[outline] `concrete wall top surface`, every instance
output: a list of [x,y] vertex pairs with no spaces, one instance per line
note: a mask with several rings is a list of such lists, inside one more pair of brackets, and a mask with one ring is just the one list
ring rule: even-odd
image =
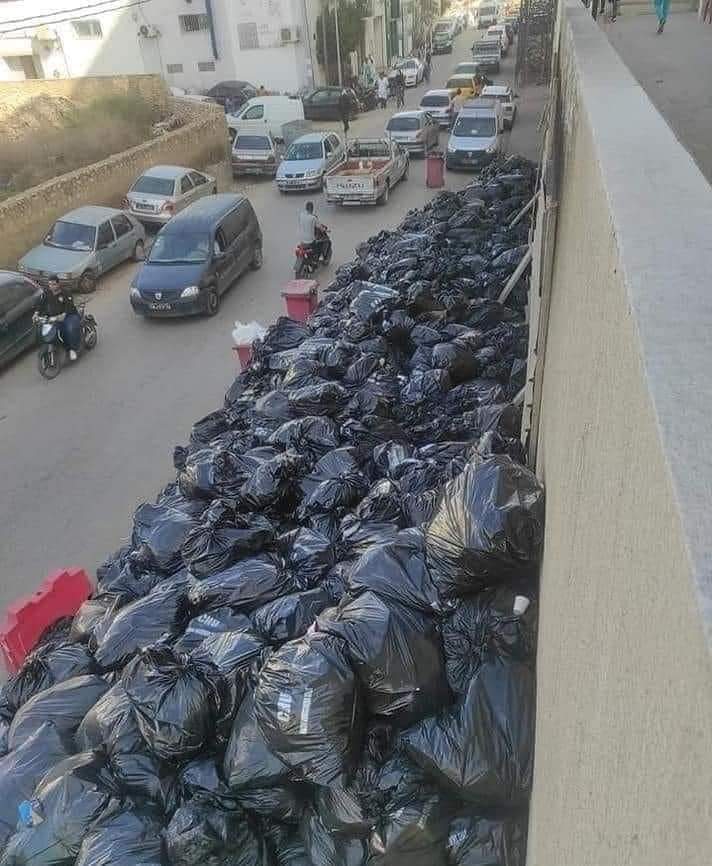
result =
[[712,452],[709,446],[709,422],[712,405],[712,292],[709,285],[712,260],[712,188],[595,24],[586,8],[574,0],[564,0],[562,26],[568,26],[575,53],[580,86],[609,203],[626,287],[640,345],[641,357],[679,512],[708,642],[712,646]]

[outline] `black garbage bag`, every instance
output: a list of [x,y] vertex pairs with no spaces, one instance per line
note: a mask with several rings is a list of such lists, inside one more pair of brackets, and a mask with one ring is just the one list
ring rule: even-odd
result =
[[297,585],[301,588],[313,587],[320,581],[334,564],[336,554],[333,543],[327,536],[306,527],[302,527],[282,535],[278,540],[279,550],[286,559],[287,565]]
[[447,853],[447,842],[451,813],[448,803],[435,793],[424,794],[419,797],[408,798],[405,802],[395,804],[381,819],[369,839],[369,865],[378,866],[448,866]]
[[309,335],[309,330],[306,325],[281,315],[274,324],[270,326],[266,334],[261,341],[261,348],[268,352],[279,352],[295,348],[301,344]]
[[437,513],[426,529],[427,556],[440,590],[446,596],[468,595],[509,579],[536,575],[543,541],[544,511],[543,489],[532,472],[504,455],[499,455],[482,462],[476,460],[468,464],[464,471],[444,488]]
[[387,286],[363,281],[356,281],[349,287],[353,298],[349,308],[352,314],[364,321],[371,321],[377,318],[381,314],[397,307],[400,302],[400,294]]
[[28,656],[19,671],[9,679],[0,692],[0,716],[10,719],[25,702],[43,690],[73,677],[96,673],[99,669],[88,649],[81,644],[68,643],[56,647],[51,644],[42,646]]
[[495,658],[483,663],[471,682],[463,699],[450,711],[441,716],[426,719],[403,734],[402,742],[406,755],[445,791],[459,798],[483,807],[514,807],[526,803],[531,787],[533,762],[535,697],[535,678],[530,666],[520,662]]
[[245,789],[264,789],[283,786],[289,779],[289,769],[270,749],[256,720],[254,693],[248,692],[243,699],[233,723],[232,733],[226,751],[223,764],[223,775],[231,791],[235,792]]
[[417,370],[413,372],[401,392],[401,399],[406,404],[420,404],[426,401],[441,401],[449,390],[452,384],[448,371],[443,369],[430,369],[428,370]]
[[290,510],[296,493],[296,483],[298,475],[304,470],[306,461],[303,457],[292,452],[279,453],[272,459],[259,464],[240,489],[239,501],[241,505],[250,509],[261,510],[273,508]]
[[147,649],[124,669],[121,682],[131,703],[140,732],[152,755],[168,761],[177,761],[191,757],[212,744],[224,696],[224,686],[215,668],[190,656],[179,656],[168,646]]
[[261,866],[263,859],[261,844],[243,812],[239,809],[229,811],[215,808],[212,804],[194,800],[176,810],[165,832],[165,843],[169,861],[174,866]]
[[72,743],[60,735],[52,721],[48,720],[33,734],[4,757],[0,758],[0,852],[14,831],[18,820],[18,808],[21,802],[31,799],[36,786],[51,768],[72,754]]
[[96,675],[85,675],[66,680],[38,693],[21,707],[13,718],[8,735],[8,744],[11,751],[22,745],[25,741],[38,732],[45,722],[51,720],[60,736],[73,736],[85,715],[109,688],[109,684],[101,677]]
[[179,774],[179,785],[183,802],[192,799],[212,804],[218,809],[235,810],[238,805],[236,798],[222,778],[221,769],[218,758],[214,755],[199,757],[189,762],[183,766]]
[[353,448],[346,447],[333,450],[318,460],[311,473],[303,478],[300,485],[304,497],[300,509],[303,515],[320,514],[329,514],[338,509],[347,507],[359,501],[368,489],[368,481],[360,470]]
[[265,650],[266,642],[252,631],[246,629],[216,634],[207,638],[191,653],[192,657],[211,664],[231,682],[236,674],[245,673],[250,669],[251,665],[259,660]]
[[291,768],[295,777],[323,785],[327,784],[349,768],[360,748],[361,728],[361,709],[355,674],[348,664],[345,643],[329,635],[313,634],[282,646],[271,655],[261,670],[255,693],[255,705],[258,724],[271,751]]
[[299,828],[277,824],[273,824],[265,829],[265,841],[272,863],[276,866],[312,866],[312,862],[307,853]]
[[144,866],[166,866],[167,862],[164,851],[162,835],[162,825],[149,813],[126,808],[124,804],[114,801],[95,824],[90,828],[81,845],[75,866],[136,866],[140,863]]
[[526,818],[515,816],[488,817],[469,815],[461,815],[451,821],[447,844],[449,862],[455,866],[524,866],[526,857]]
[[217,498],[234,499],[246,474],[245,461],[227,449],[204,448],[188,456],[183,465],[177,466],[179,470],[177,478],[179,489],[186,498],[211,500]]
[[315,804],[321,822],[330,833],[350,837],[368,838],[379,816],[378,802],[374,795],[374,790],[378,782],[379,768],[373,760],[366,759],[362,761],[351,775],[340,777],[327,787],[320,786],[315,789]]
[[281,560],[271,555],[264,555],[243,560],[196,583],[190,588],[189,599],[193,607],[202,610],[216,610],[227,606],[234,611],[247,613],[274,599],[294,591],[296,587],[291,577],[284,568]]
[[281,446],[286,449],[293,449],[296,453],[308,455],[313,460],[337,447],[340,443],[338,429],[334,421],[329,418],[313,417],[303,417],[286,422],[270,435],[269,440],[270,444]]
[[447,684],[442,644],[435,620],[430,616],[391,599],[387,602],[372,592],[367,592],[341,606],[335,616],[328,613],[318,619],[317,629],[341,638],[346,644],[349,657],[362,685],[367,709],[371,717],[382,718],[404,727],[426,716],[435,714],[450,703],[451,698]]
[[190,442],[194,449],[200,448],[208,444],[222,434],[230,431],[230,424],[226,412],[222,409],[213,412],[205,416],[193,424],[190,437]]
[[439,343],[432,348],[432,362],[434,367],[443,369],[448,372],[451,382],[455,383],[464,382],[473,378],[477,374],[478,366],[473,352],[467,345],[459,342],[455,341],[447,343]]
[[310,793],[306,784],[287,784],[280,786],[271,786],[267,788],[253,788],[241,789],[236,792],[236,799],[240,806],[252,814],[264,820],[277,821],[283,824],[298,824],[302,818],[306,805],[310,799]]
[[71,642],[89,642],[93,636],[96,628],[101,622],[109,610],[120,600],[118,596],[111,594],[102,594],[86,600],[80,607],[74,617],[70,634]]
[[386,521],[393,521],[400,525],[402,518],[402,495],[399,485],[390,479],[385,478],[377,481],[372,485],[367,494],[361,501],[357,507],[355,513],[360,520]]
[[336,382],[327,381],[319,384],[307,385],[290,391],[288,401],[289,408],[293,415],[299,417],[319,415],[324,416],[335,416],[342,410],[348,400],[348,393],[344,387]]
[[445,620],[442,627],[442,635],[448,681],[452,690],[459,694],[466,693],[470,682],[484,660],[495,655],[525,662],[533,662],[536,648],[536,605],[526,596],[518,594],[508,588],[501,587],[495,590],[488,590],[474,597],[461,600],[452,615]]
[[326,591],[318,587],[311,590],[291,594],[274,600],[256,610],[252,616],[254,631],[270,644],[278,644],[301,637],[312,624],[320,613],[331,604],[331,599]]
[[90,645],[93,649],[97,663],[105,670],[120,668],[139,651],[155,643],[165,636],[171,638],[181,633],[185,628],[189,619],[187,600],[188,580],[186,576],[179,579],[170,579],[161,583],[146,596],[122,608],[109,621],[104,631],[103,623],[96,629]]
[[208,637],[218,634],[250,628],[251,620],[245,614],[233,612],[230,607],[226,606],[200,614],[191,619],[184,633],[173,645],[176,652],[187,653],[199,646]]
[[317,813],[309,809],[300,826],[301,837],[310,862],[312,866],[363,866],[367,860],[368,851],[365,841],[359,838],[350,838],[334,835],[323,825]]
[[212,575],[225,569],[241,557],[259,552],[274,540],[274,526],[263,514],[237,514],[222,501],[217,500],[207,509],[199,525],[190,531],[186,537],[182,549],[183,561],[192,574],[197,577]]
[[55,765],[36,787],[32,799],[22,804],[23,826],[9,840],[0,861],[5,866],[73,866],[83,841],[93,824],[98,821],[119,793],[101,754],[92,752],[73,756]]
[[134,548],[140,552],[141,561],[169,575],[182,567],[181,550],[186,539],[197,524],[195,517],[174,507],[144,503],[135,510],[132,538]]
[[355,595],[369,590],[383,598],[399,602],[415,609],[430,613],[442,611],[442,605],[435,585],[426,562],[423,535],[418,529],[408,529],[398,533],[392,541],[367,550],[355,564],[349,578],[349,588]]
[[339,524],[337,545],[344,557],[359,557],[373,547],[380,547],[388,545],[396,540],[399,534],[398,527],[391,522],[361,520],[353,514],[346,514]]

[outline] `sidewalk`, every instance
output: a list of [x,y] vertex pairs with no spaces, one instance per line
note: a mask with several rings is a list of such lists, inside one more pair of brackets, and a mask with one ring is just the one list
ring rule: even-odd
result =
[[[706,178],[712,183],[712,26],[701,23],[695,12],[676,13],[673,9],[670,14],[663,35],[656,35],[657,21],[654,15],[640,15],[627,18],[619,18],[613,23],[604,20],[601,25],[621,58],[644,89],[655,106],[673,130],[679,141],[691,155]],[[645,143],[641,142],[641,146],[655,146],[655,142]]]

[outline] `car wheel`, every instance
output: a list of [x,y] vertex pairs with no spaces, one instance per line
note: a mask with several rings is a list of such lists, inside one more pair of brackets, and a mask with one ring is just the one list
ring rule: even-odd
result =
[[78,282],[78,288],[80,293],[92,293],[95,291],[97,283],[96,276],[93,272],[88,270],[82,274]]
[[145,246],[143,241],[139,239],[136,243],[133,250],[132,257],[135,262],[142,262],[145,258]]
[[218,293],[214,288],[208,291],[206,298],[206,315],[210,317],[215,316],[219,310],[220,302],[220,297]]
[[251,263],[251,268],[254,270],[258,270],[262,267],[263,263],[263,249],[261,245],[256,245]]

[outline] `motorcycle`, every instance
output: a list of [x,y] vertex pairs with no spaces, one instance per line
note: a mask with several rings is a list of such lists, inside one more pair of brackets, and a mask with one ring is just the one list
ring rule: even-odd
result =
[[354,88],[360,106],[360,110],[364,112],[374,110],[377,106],[377,96],[375,87],[371,85],[367,86],[357,82]]
[[333,251],[328,229],[324,226],[320,226],[316,229],[314,245],[300,244],[296,247],[295,252],[294,274],[296,279],[303,279],[310,276],[316,271],[320,264],[328,265],[331,259]]
[[[38,366],[40,374],[45,378],[50,380],[56,377],[67,362],[68,356],[68,350],[63,341],[59,325],[65,315],[53,316],[44,316],[36,313],[33,318],[37,326],[38,341],[41,343],[38,355]],[[80,304],[77,308],[80,316],[81,324],[81,341],[77,353],[79,357],[86,351],[92,350],[97,344],[98,335],[96,322],[93,316],[85,312],[85,305]]]

